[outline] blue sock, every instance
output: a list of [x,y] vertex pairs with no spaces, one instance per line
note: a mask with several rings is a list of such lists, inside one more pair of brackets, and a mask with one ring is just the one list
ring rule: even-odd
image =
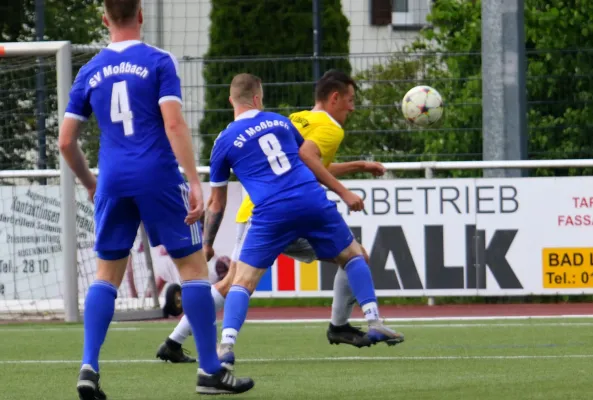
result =
[[90,285],[85,301],[84,316],[84,342],[82,364],[90,364],[96,372],[99,372],[99,353],[107,334],[108,328],[113,317],[117,295],[117,291],[116,287],[107,281],[97,280]]
[[239,285],[233,285],[230,289],[225,302],[225,305],[223,321],[222,343],[234,343],[237,335],[246,319],[251,293],[244,287]]
[[190,323],[195,340],[199,359],[199,367],[207,373],[213,374],[221,370],[221,365],[217,353],[217,339],[216,316],[213,299],[211,293],[211,285],[209,281],[205,280],[191,280],[182,283],[182,303],[184,311]]
[[349,260],[344,267],[344,269],[348,277],[348,281],[352,291],[358,303],[362,307],[369,303],[377,303],[374,285],[370,269],[363,256],[361,254],[360,256],[356,256]]

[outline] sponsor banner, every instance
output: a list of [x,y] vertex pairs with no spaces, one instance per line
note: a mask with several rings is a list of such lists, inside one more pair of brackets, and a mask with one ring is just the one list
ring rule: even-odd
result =
[[[343,181],[365,200],[365,213],[350,213],[341,201],[337,201],[338,209],[367,251],[378,295],[383,296],[473,296],[571,294],[593,293],[593,177],[563,177],[559,178],[371,180]],[[317,262],[306,264],[281,256],[261,285],[255,297],[331,296],[336,266]],[[333,192],[327,195],[332,200],[339,199]]]
[[[52,186],[0,186],[0,300],[17,300],[22,303],[28,300],[53,299],[62,299],[63,268],[60,186]],[[88,201],[86,191],[78,186],[76,196],[77,207],[76,214],[78,258],[78,281],[80,297],[83,297],[96,272],[96,256],[94,250],[94,208],[92,203]],[[242,189],[240,184],[234,182],[229,185],[228,204],[228,211],[223,220],[218,234],[220,238],[215,245],[215,252],[218,257],[231,255],[234,246],[235,230],[234,215],[242,199]],[[129,278],[135,282],[135,287],[141,298],[148,287],[148,273],[143,252],[137,252],[141,240],[139,234],[132,250],[133,257],[132,270],[120,287],[119,298],[130,297]],[[168,262],[168,257],[156,257],[160,252],[152,250],[154,272],[158,275],[170,270],[170,266],[158,264]],[[205,200],[209,197],[210,187],[206,182],[203,186]]]
[[[365,212],[351,214],[334,193],[328,194],[368,253],[378,296],[477,296],[593,293],[593,244],[590,233],[593,225],[593,177],[564,177],[558,178],[375,180],[344,180],[346,186],[360,195],[365,200]],[[61,284],[63,280],[59,186],[0,186],[0,300],[61,299]],[[331,297],[336,266],[321,262],[302,263],[281,255],[262,278],[254,297]],[[93,277],[95,269],[93,206],[86,198],[86,192],[81,189],[77,192],[77,227],[79,259],[79,289],[82,297]],[[230,256],[235,242],[235,215],[243,196],[241,185],[233,181],[230,186],[227,210],[215,244],[217,256]],[[139,291],[144,289],[147,275],[145,262],[133,262],[134,279]],[[129,296],[125,281],[120,290],[120,297]],[[207,199],[210,192],[209,185],[204,184],[204,194]]]

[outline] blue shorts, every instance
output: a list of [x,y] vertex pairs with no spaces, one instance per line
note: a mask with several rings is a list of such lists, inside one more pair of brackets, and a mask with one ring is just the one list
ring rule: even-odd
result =
[[189,227],[184,221],[189,207],[189,189],[185,183],[178,186],[173,186],[157,191],[140,195],[123,197],[101,194],[95,194],[95,250],[101,259],[114,260],[126,257],[133,245],[141,220],[143,223],[152,247],[162,244],[173,258],[182,258],[200,250],[202,246],[201,234],[198,221]]
[[314,249],[318,259],[332,259],[336,257],[353,242],[354,237],[350,229],[338,211],[335,203],[326,199],[315,206],[286,212],[292,208],[284,206],[280,208],[284,211],[284,218],[271,220],[261,217],[255,213],[249,221],[244,234],[241,252],[239,256],[239,260],[251,266],[258,268],[268,268],[274,261],[286,248],[290,244],[300,238],[306,239]]

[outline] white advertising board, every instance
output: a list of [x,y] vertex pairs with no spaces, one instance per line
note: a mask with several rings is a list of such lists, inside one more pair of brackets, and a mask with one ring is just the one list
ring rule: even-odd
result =
[[[370,180],[344,180],[345,185],[364,198],[365,212],[349,213],[342,201],[337,201],[339,210],[368,253],[378,296],[514,296],[518,295],[593,294],[593,177],[562,177],[557,178]],[[314,265],[282,260],[273,267],[270,286],[254,295],[258,297],[304,297],[331,296],[336,267],[319,262]],[[339,199],[333,192],[327,195],[332,200]]]
[[[0,300],[18,300],[23,303],[29,300],[52,299],[62,299],[61,283],[63,279],[63,259],[61,241],[61,227],[60,190],[59,186],[0,186]],[[93,204],[87,200],[85,189],[77,188],[77,208],[76,213],[77,231],[79,292],[82,299],[94,277],[96,269],[94,246],[94,235]],[[223,220],[218,235],[226,240],[218,240],[215,247],[216,256],[231,256],[235,235],[234,214],[238,208],[242,198],[242,189],[239,183],[231,183],[229,187],[228,206],[229,211]],[[134,260],[133,267],[138,290],[143,292],[147,287],[147,273],[144,260]],[[120,289],[119,297],[127,297],[128,284],[123,283]],[[206,182],[203,186],[204,195],[207,200],[210,193],[210,187]]]
[[[365,212],[349,213],[343,203],[338,201],[338,209],[368,252],[378,296],[480,296],[576,294],[593,293],[593,206],[593,177],[563,177],[559,178],[372,180],[344,180],[347,186],[365,199]],[[62,269],[59,186],[5,186],[0,188],[0,299],[8,300],[49,299],[61,297]],[[254,297],[296,297],[331,296],[336,267],[322,263],[304,264],[279,258]],[[82,295],[92,279],[94,261],[92,204],[86,200],[84,190],[79,190],[77,215],[79,256],[85,268],[79,275],[79,287]],[[232,183],[229,189],[229,204],[214,247],[217,254],[230,256],[235,240],[235,214],[243,196],[239,183]],[[205,183],[204,192],[207,199],[211,189]],[[330,200],[338,199],[334,193],[328,193]]]
[[[379,293],[404,296],[483,295],[570,294],[593,293],[593,177],[544,178],[394,180],[348,181],[347,186],[365,198],[365,213],[348,213],[342,202],[338,206],[349,226],[359,230],[363,244],[368,251],[376,286]],[[332,192],[330,198],[336,198]]]

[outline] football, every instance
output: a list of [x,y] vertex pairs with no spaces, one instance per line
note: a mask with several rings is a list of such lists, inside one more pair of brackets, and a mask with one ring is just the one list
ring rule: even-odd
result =
[[428,127],[440,120],[443,114],[443,101],[441,96],[437,90],[429,86],[416,86],[408,91],[403,98],[401,106],[403,115],[409,122],[420,127]]

